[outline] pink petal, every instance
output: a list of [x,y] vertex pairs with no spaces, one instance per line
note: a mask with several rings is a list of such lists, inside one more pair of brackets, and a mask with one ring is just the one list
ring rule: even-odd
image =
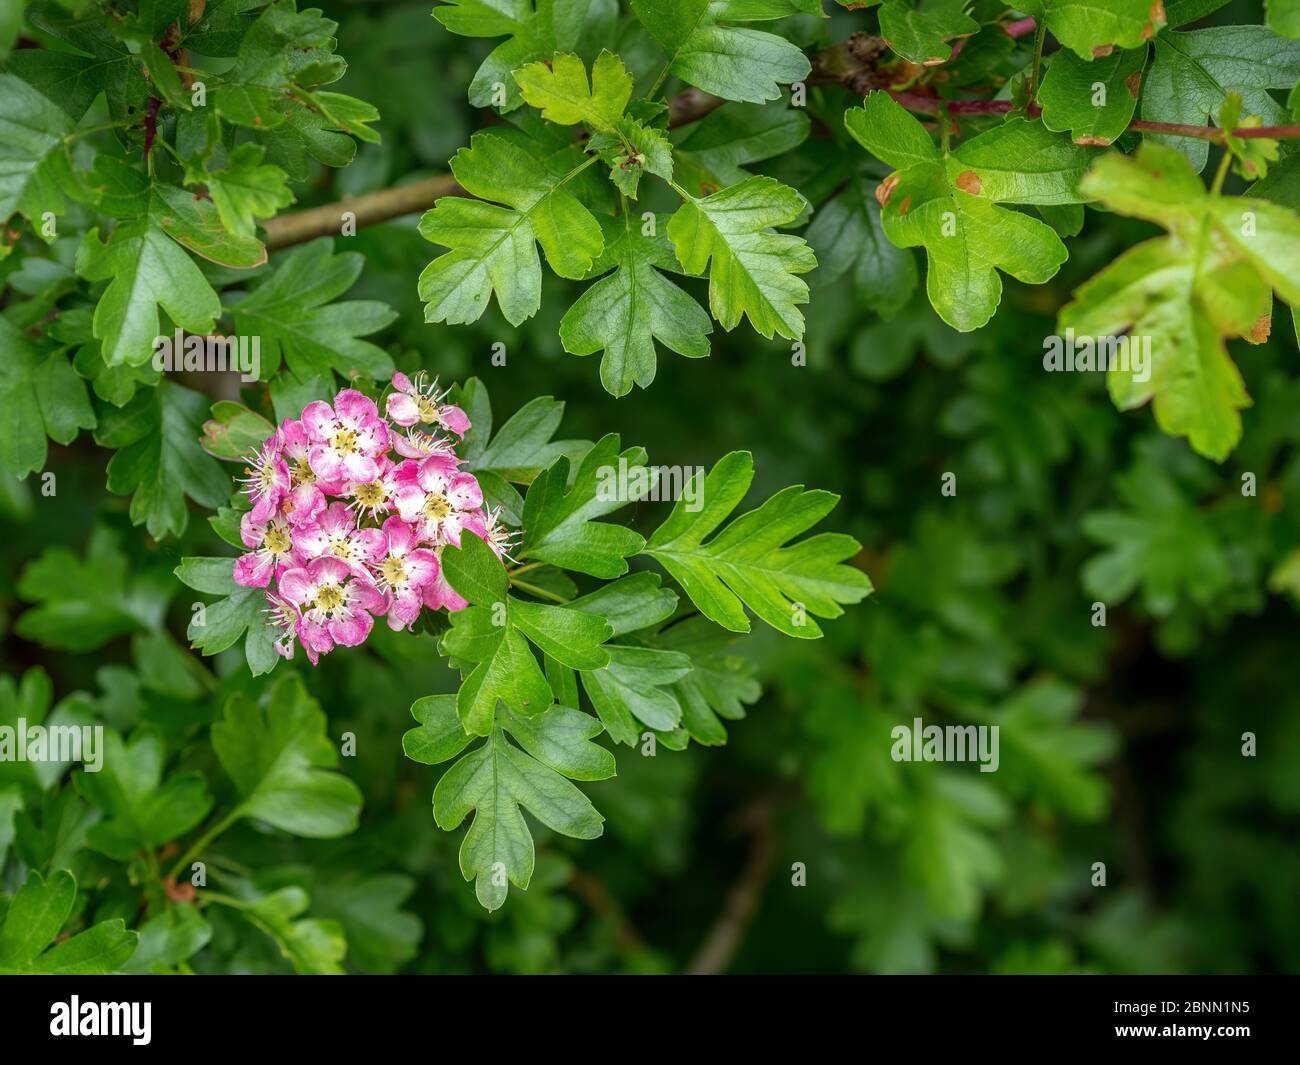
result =
[[303,411],[301,420],[307,431],[308,439],[313,442],[325,442],[331,437],[336,419],[334,410],[326,402],[317,400],[309,404]]
[[246,512],[241,519],[240,530],[241,539],[247,548],[256,548],[260,546],[267,530],[267,523],[263,520],[258,520],[254,518],[251,512]]
[[376,479],[378,472],[377,464],[374,459],[358,451],[354,451],[343,458],[342,463],[342,469],[345,477],[349,480],[362,483],[366,483]]
[[480,507],[483,502],[482,490],[476,478],[471,473],[458,473],[451,480],[447,493],[449,499],[458,510],[468,510]]
[[376,418],[379,414],[373,401],[357,390],[351,389],[344,389],[335,396],[334,408],[340,420],[344,421],[354,426],[358,426],[368,418]]
[[337,451],[333,447],[320,443],[313,445],[309,454],[309,465],[313,473],[323,482],[333,482],[343,479],[346,475],[344,464]]
[[408,580],[413,587],[417,588],[437,578],[440,570],[438,559],[434,552],[425,548],[417,548],[406,555],[405,564]]
[[380,529],[372,528],[364,528],[353,534],[352,541],[362,558],[371,563],[377,563],[385,556],[389,548],[389,539]]
[[424,605],[435,610],[445,607],[448,611],[453,612],[463,609],[468,605],[466,600],[457,594],[440,571],[434,578],[422,586],[421,595]]
[[332,555],[324,555],[312,560],[308,566],[308,570],[314,582],[318,584],[331,580],[342,585],[353,572],[349,566],[341,559]]
[[269,584],[274,568],[274,563],[271,555],[261,552],[255,552],[240,556],[235,562],[233,576],[236,583],[246,587],[265,587]]
[[386,539],[388,553],[399,556],[405,555],[414,545],[417,541],[417,536],[415,530],[399,516],[391,516],[383,522],[382,531]]
[[393,374],[392,384],[399,392],[408,393],[413,391],[413,386],[411,380],[403,373],[398,371]]
[[441,421],[445,428],[454,433],[459,437],[463,437],[465,432],[471,427],[471,422],[463,410],[457,406],[448,404],[441,408]]
[[280,594],[291,603],[300,608],[313,600],[315,595],[315,583],[308,569],[299,567],[287,570],[279,577],[278,588]]
[[419,485],[427,492],[445,492],[450,482],[449,477],[441,463],[435,462],[432,458],[421,461],[418,476]]
[[286,516],[289,524],[295,526],[317,521],[326,507],[325,497],[317,484],[309,483],[297,486],[288,496],[289,509]]
[[328,533],[318,522],[307,522],[295,529],[292,535],[295,549],[299,551],[305,559],[313,559],[323,554],[328,548],[331,542]]
[[426,494],[420,487],[413,485],[403,485],[395,494],[394,501],[401,519],[408,522],[415,522],[420,516],[425,503]]
[[386,412],[389,418],[399,426],[408,427],[415,425],[419,420],[418,405],[412,396],[403,392],[388,395],[386,402]]
[[329,634],[338,645],[345,646],[356,646],[364,642],[371,630],[373,619],[371,615],[363,610],[355,610],[342,617],[328,621],[326,626]]

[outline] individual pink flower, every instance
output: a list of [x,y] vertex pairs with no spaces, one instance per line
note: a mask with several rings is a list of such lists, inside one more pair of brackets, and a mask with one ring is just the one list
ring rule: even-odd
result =
[[299,420],[285,419],[279,431],[284,457],[290,473],[290,490],[281,502],[281,509],[291,525],[299,525],[317,518],[326,506],[325,491],[334,488],[330,484],[320,482],[310,465],[311,440],[304,424]]
[[455,453],[453,444],[449,438],[410,428],[404,434],[391,429],[391,448],[404,458],[418,460],[437,459],[451,469],[457,468],[461,462]]
[[459,547],[461,531],[483,502],[480,486],[472,474],[461,472],[448,473],[437,462],[427,461],[421,464],[416,482],[403,484],[398,490],[396,500],[398,512],[403,520],[414,523],[423,539],[438,545],[449,543]]
[[289,469],[282,456],[278,431],[272,434],[260,447],[252,461],[252,468],[247,470],[247,476],[242,479],[247,493],[253,504],[252,510],[253,520],[263,523],[274,513],[290,488],[290,476]]
[[254,520],[253,512],[246,512],[241,520],[240,533],[244,544],[252,550],[236,559],[233,575],[235,582],[246,587],[266,587],[272,578],[289,567],[298,565],[300,561],[289,524],[282,516],[276,515],[266,522]]
[[417,374],[414,382],[404,374],[398,372],[393,375],[392,384],[397,391],[389,395],[386,401],[386,412],[389,418],[398,425],[407,428],[419,424],[439,426],[461,438],[470,427],[470,421],[462,409],[454,405],[441,403],[450,389],[438,392],[436,378],[431,384],[423,372]]
[[384,534],[377,528],[358,528],[354,516],[345,503],[337,501],[330,504],[317,520],[307,522],[297,527],[293,539],[300,558],[305,562],[322,557],[338,558],[357,574],[365,574],[367,564],[377,561],[385,546]]
[[415,528],[396,515],[385,520],[382,530],[385,543],[381,556],[371,567],[376,586],[385,594],[387,602],[387,620],[390,628],[397,630],[410,627],[418,616],[422,603],[421,591],[426,584],[439,576],[439,564],[433,550],[417,546],[419,542]]
[[372,614],[383,614],[385,598],[368,577],[360,576],[338,557],[327,556],[314,559],[305,566],[289,569],[279,578],[279,593],[302,612],[298,632],[305,649],[320,654],[327,653],[334,645],[357,646],[368,637],[373,623]]
[[346,481],[337,494],[348,501],[348,508],[354,512],[358,523],[367,515],[376,522],[395,508],[394,497],[400,485],[403,474],[398,471],[404,466],[412,467],[406,475],[408,480],[413,480],[419,471],[415,463],[405,462],[397,464],[384,455],[377,460],[378,474],[373,480],[362,482]]
[[388,426],[379,416],[374,402],[356,390],[346,389],[339,392],[332,407],[323,401],[315,401],[304,409],[302,419],[311,442],[309,457],[310,468],[319,480],[329,482],[373,480],[378,473],[377,460],[387,452],[390,440]]

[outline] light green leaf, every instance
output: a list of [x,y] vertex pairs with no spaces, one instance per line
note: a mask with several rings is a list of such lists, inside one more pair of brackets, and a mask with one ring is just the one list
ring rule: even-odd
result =
[[585,356],[602,350],[601,380],[607,392],[616,396],[626,395],[634,384],[646,389],[653,381],[657,366],[655,339],[673,352],[694,358],[708,356],[711,321],[700,305],[659,271],[677,269],[677,259],[657,225],[654,236],[647,236],[626,212],[605,225],[605,250],[592,267],[593,276],[614,268],[614,272],[587,288],[560,321],[560,338],[567,352]]
[[746,11],[743,6],[711,5],[709,0],[632,0],[632,9],[641,23],[668,55],[667,71],[701,90],[731,100],[760,103],[780,97],[780,85],[804,80],[812,69],[806,56],[791,42],[768,32],[719,23],[776,17],[774,13]]
[[583,278],[604,245],[599,223],[566,185],[567,176],[550,173],[542,159],[517,143],[491,131],[474,134],[469,149],[461,149],[452,161],[452,170],[461,186],[479,199],[445,197],[421,219],[420,232],[426,239],[452,249],[428,265],[419,277],[420,298],[426,303],[425,321],[461,324],[475,321],[483,314],[494,291],[505,318],[514,326],[532,316],[540,306],[542,274],[535,244],[540,243],[554,273],[566,278]]
[[832,493],[793,486],[776,493],[758,508],[731,521],[706,543],[746,495],[753,477],[752,456],[747,452],[733,452],[721,458],[705,479],[702,508],[693,513],[684,499],[678,501],[668,519],[651,535],[645,551],[659,561],[706,616],[725,628],[739,632],[750,631],[745,606],[779,631],[798,638],[817,638],[822,632],[810,615],[831,619],[843,613],[840,603],[857,603],[873,589],[865,573],[842,562],[858,553],[859,543],[844,534],[821,533],[790,545],[788,541],[812,527],[831,510],[839,498]]
[[979,31],[979,23],[966,12],[971,0],[886,0],[879,13],[881,35],[897,54],[910,61],[924,65],[934,65],[946,62],[952,51],[951,40],[970,36]]
[[136,948],[137,933],[126,930],[121,918],[99,923],[45,950],[71,917],[77,890],[74,877],[67,870],[57,870],[46,880],[36,871],[30,872],[25,883],[15,895],[0,926],[0,974],[95,975],[116,972],[126,963]]
[[802,237],[775,232],[772,227],[792,222],[804,210],[804,201],[796,191],[768,177],[754,177],[701,199],[689,198],[672,217],[666,231],[686,272],[700,275],[708,268],[710,305],[713,317],[729,331],[746,315],[755,330],[769,339],[774,333],[793,340],[803,337],[804,319],[796,305],[808,302],[808,287],[797,275],[815,268],[816,258]]
[[1001,300],[1000,270],[1030,284],[1041,284],[1053,276],[1067,257],[1064,245],[1050,226],[1032,217],[995,205],[997,200],[1050,205],[1077,201],[1077,181],[1087,164],[1089,150],[1072,145],[1068,139],[1017,117],[964,144],[946,158],[932,143],[920,123],[884,92],[873,92],[863,108],[848,110],[844,120],[849,133],[873,154],[898,170],[877,191],[885,234],[897,247],[925,247],[928,261],[927,291],[932,304],[946,322],[964,332],[987,324]]
[[1037,96],[1042,108],[1042,124],[1050,130],[1069,132],[1076,144],[1109,145],[1126,130],[1133,116],[1139,96],[1148,49],[1145,45],[1137,49],[1118,50],[1103,58],[1087,61],[1064,49],[1053,56]]

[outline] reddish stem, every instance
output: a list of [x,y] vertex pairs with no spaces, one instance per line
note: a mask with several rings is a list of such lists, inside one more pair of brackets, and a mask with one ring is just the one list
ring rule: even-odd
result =
[[1036,24],[1034,18],[1023,18],[1025,19],[1015,20],[1002,24],[1002,28],[1011,38],[1017,38],[1034,33],[1036,29]]

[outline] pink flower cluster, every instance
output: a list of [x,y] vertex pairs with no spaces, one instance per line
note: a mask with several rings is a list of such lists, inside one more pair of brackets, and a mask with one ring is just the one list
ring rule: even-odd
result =
[[450,435],[461,438],[471,425],[465,414],[419,374],[415,381],[397,372],[382,417],[374,401],[354,389],[341,390],[330,405],[320,400],[307,406],[299,419],[287,419],[259,450],[243,483],[252,506],[241,521],[241,538],[249,551],[236,560],[233,579],[243,586],[265,588],[273,622],[279,631],[275,647],[284,658],[291,658],[297,641],[313,664],[337,645],[357,646],[370,635],[374,617],[385,616],[391,629],[411,628],[422,608],[456,611],[467,605],[442,576],[440,557],[445,544],[460,545],[463,531],[479,536],[505,559],[513,535],[485,505],[477,478],[462,469]]

